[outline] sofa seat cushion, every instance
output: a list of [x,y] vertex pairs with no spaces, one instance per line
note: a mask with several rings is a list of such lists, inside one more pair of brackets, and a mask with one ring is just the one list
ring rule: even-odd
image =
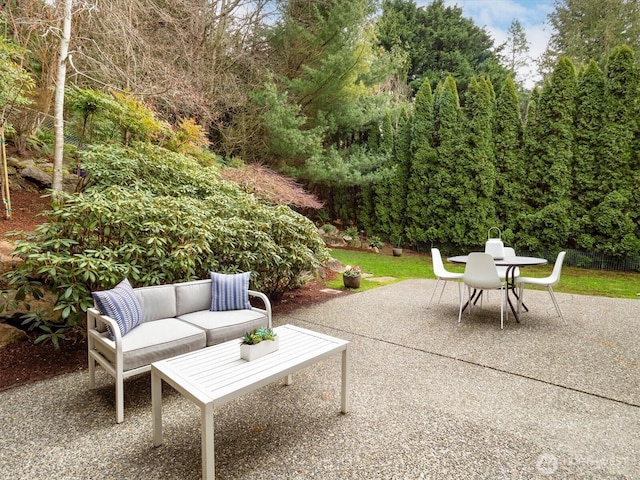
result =
[[[206,336],[203,330],[193,325],[173,318],[145,322],[141,324],[122,338],[123,356],[123,372],[143,366],[147,366],[154,362],[200,349],[206,347]],[[113,352],[104,351],[100,352],[111,362],[115,361]],[[115,349],[115,341],[112,349]]]
[[216,344],[235,339],[239,339],[247,332],[260,327],[268,327],[268,317],[259,311],[248,309],[242,310],[214,311],[205,310],[182,315],[178,318],[188,323],[196,326],[206,331],[207,343],[207,347]]

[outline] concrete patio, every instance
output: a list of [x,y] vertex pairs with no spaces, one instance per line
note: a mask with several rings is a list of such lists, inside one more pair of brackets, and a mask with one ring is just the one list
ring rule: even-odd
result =
[[[340,357],[336,356],[299,372],[291,385],[273,384],[215,410],[215,450],[217,479],[636,479],[640,476],[640,302],[627,300],[556,294],[569,325],[562,324],[546,291],[527,291],[527,303],[531,310],[518,325],[511,316],[500,331],[498,293],[458,323],[457,286],[448,284],[441,302],[425,308],[436,280],[411,280],[351,295],[339,295],[324,303],[274,318],[274,325],[293,324],[352,341],[352,412],[340,415]],[[146,374],[125,382],[125,423],[115,424],[113,380],[99,370],[97,390],[89,391],[86,370],[0,393],[0,479],[14,479],[198,479],[201,474],[199,410],[166,385],[164,393],[164,445],[152,447],[150,377]]]

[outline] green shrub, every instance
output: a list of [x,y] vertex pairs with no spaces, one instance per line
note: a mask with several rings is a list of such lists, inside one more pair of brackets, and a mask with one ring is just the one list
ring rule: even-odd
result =
[[41,295],[40,287],[48,288],[57,294],[56,308],[67,325],[79,325],[92,301],[90,292],[112,287],[126,276],[134,286],[164,284],[206,278],[210,270],[228,273],[252,271],[252,287],[276,298],[288,289],[297,287],[303,274],[316,268],[329,259],[329,253],[311,221],[287,207],[265,205],[226,182],[217,181],[211,169],[202,167],[192,160],[157,147],[138,145],[138,149],[111,146],[95,147],[83,161],[91,177],[89,188],[82,194],[64,194],[48,214],[48,222],[17,242],[15,252],[25,262],[7,276],[10,287],[18,292],[18,300]]

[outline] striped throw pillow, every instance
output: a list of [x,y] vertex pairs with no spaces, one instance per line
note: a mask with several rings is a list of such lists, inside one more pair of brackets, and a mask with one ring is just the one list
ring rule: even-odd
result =
[[[104,291],[92,292],[93,299],[97,307],[101,314],[110,316],[118,325],[122,336],[143,322],[143,313],[142,308],[128,280],[129,279],[125,279],[112,289]],[[113,340],[113,333],[110,328],[109,331]]]
[[212,283],[212,296],[211,311],[219,311],[249,309],[251,308],[248,295],[250,276],[250,272],[246,272],[238,274],[223,274],[214,272],[210,272]]

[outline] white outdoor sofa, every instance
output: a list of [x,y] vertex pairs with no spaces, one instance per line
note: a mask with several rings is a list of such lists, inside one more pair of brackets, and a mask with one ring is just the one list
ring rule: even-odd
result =
[[123,387],[124,379],[149,371],[151,363],[241,337],[247,332],[259,327],[272,328],[271,305],[267,295],[248,289],[249,297],[257,297],[262,301],[264,308],[253,307],[240,310],[211,311],[212,297],[212,283],[210,279],[167,285],[134,288],[134,293],[142,309],[142,322],[123,336],[116,321],[107,315],[102,315],[97,308],[88,308],[87,314],[88,364],[90,388],[95,388],[95,369],[98,364],[115,378],[116,400],[116,419],[118,424],[124,421],[124,396]]

